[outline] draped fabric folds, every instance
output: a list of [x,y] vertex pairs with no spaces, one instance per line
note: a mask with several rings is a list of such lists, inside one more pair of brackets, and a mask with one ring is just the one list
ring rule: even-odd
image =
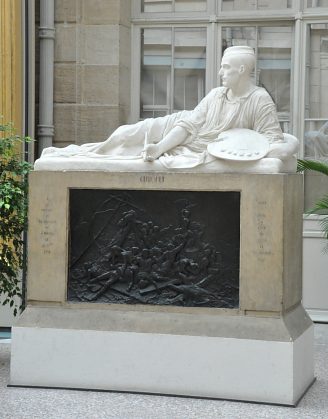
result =
[[275,106],[265,89],[255,86],[248,94],[233,101],[228,100],[227,89],[223,87],[213,89],[198,105],[193,111],[183,111],[162,117],[146,119],[135,124],[120,126],[105,142],[84,144],[80,146],[72,145],[61,149],[53,147],[44,150],[42,157],[66,157],[71,158],[85,156],[89,158],[117,160],[129,160],[142,159],[142,151],[144,147],[146,137],[148,143],[157,143],[176,126],[180,126],[186,129],[188,135],[184,143],[162,155],[159,160],[162,165],[167,168],[192,168],[213,161],[215,158],[207,153],[207,145],[216,140],[219,134],[233,128],[245,128],[254,130],[266,136],[270,143],[284,142],[283,135],[277,117]]

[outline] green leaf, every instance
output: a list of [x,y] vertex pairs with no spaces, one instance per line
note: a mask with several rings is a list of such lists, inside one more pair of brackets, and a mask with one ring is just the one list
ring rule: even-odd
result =
[[317,171],[315,172],[321,173],[328,176],[328,164],[324,162],[313,160],[298,160],[297,165],[297,171],[299,172],[303,172],[308,170],[313,171]]
[[23,153],[18,152],[21,148],[21,143],[32,141],[27,137],[22,137],[16,134],[12,125],[1,123],[0,128],[2,135],[0,139],[0,293],[4,298],[2,304],[4,305],[8,304],[13,308],[14,314],[17,314],[17,304],[15,300],[15,296],[21,296],[21,291],[19,283],[20,273],[24,266],[22,233],[26,231],[27,223],[27,216],[28,204],[27,200],[28,184],[27,174],[33,167],[27,162],[23,161]]

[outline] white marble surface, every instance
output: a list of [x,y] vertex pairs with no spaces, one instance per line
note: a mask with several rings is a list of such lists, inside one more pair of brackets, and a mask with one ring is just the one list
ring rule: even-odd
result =
[[[36,161],[34,168],[35,171],[78,171],[127,172],[163,172],[163,167],[158,159],[152,162],[145,162],[141,159],[133,161],[133,165],[130,160],[96,160],[91,158],[75,156],[70,159],[59,157],[45,157]],[[231,162],[226,160],[215,160],[205,165],[187,169],[170,169],[170,172],[207,173],[247,173],[256,174],[263,173],[267,174],[278,173],[296,173],[297,158],[293,156],[285,160],[281,160],[277,158],[267,158],[255,161],[248,162],[238,161]]]
[[248,403],[241,403],[222,400],[215,400],[120,393],[65,390],[21,388],[8,388],[10,355],[10,344],[0,341],[0,381],[1,419],[62,419],[106,419],[110,418],[123,419],[196,419],[204,418],[209,419],[251,419],[255,418],[268,419],[278,418],[283,419],[323,419],[328,417],[328,365],[326,361],[328,356],[328,324],[315,324],[315,372],[317,379],[296,408]]
[[291,405],[296,403],[313,380],[313,331],[311,327],[293,342],[288,342],[197,336],[188,336],[148,333],[107,332],[103,331],[26,328],[15,328],[13,339],[14,344],[11,363],[11,384],[18,385],[123,391],[201,397],[208,397]]
[[[123,125],[116,129],[108,139],[102,142],[78,145],[72,144],[63,148],[49,147],[43,150],[40,160],[36,165],[36,170],[55,170],[47,168],[51,165],[51,158],[66,160],[65,167],[58,170],[76,170],[76,165],[81,170],[90,170],[90,159],[93,160],[93,170],[101,170],[98,166],[110,161],[111,170],[120,170],[120,161],[125,161],[130,170],[135,170],[141,160],[147,164],[155,161],[163,169],[192,169],[205,166],[216,160],[217,170],[223,172],[226,164],[221,155],[208,153],[207,147],[218,139],[220,134],[225,134],[234,129],[245,130],[246,134],[232,134],[233,150],[234,160],[250,160],[250,156],[265,157],[287,160],[297,152],[298,145],[291,147],[282,133],[275,105],[265,88],[254,86],[251,76],[255,66],[255,52],[250,46],[233,46],[224,51],[219,74],[222,80],[222,87],[213,88],[193,110],[183,110],[163,117],[151,118],[129,125]],[[258,146],[256,151],[251,141],[249,147],[252,151],[241,154],[240,150],[245,148],[245,137],[253,132],[255,144],[257,136],[262,136],[264,147]],[[250,167],[241,168],[232,161],[228,171],[253,173]],[[274,173],[264,164],[260,172],[265,173]],[[277,167],[275,173],[282,173]]]
[[270,147],[269,142],[265,136],[257,132],[247,129],[242,129],[236,128],[220,134],[218,140],[208,145],[207,149],[209,153],[216,157],[227,160],[244,161],[252,161],[259,160],[265,157],[269,151]]
[[296,403],[314,379],[313,366],[313,325],[301,306],[286,314],[283,318],[251,316],[225,315],[211,310],[207,312],[181,313],[120,310],[83,308],[77,310],[76,306],[68,308],[27,307],[12,330],[11,384],[15,385],[125,391],[185,396],[208,397],[292,405]]

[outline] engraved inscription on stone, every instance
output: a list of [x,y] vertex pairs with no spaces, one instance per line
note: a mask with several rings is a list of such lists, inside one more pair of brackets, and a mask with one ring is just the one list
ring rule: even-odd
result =
[[140,176],[140,182],[143,183],[164,183],[165,181],[165,176],[161,175],[144,175]]
[[173,305],[195,307],[214,307],[237,308],[239,302],[240,192],[188,192],[141,190],[135,191],[72,189],[70,193],[70,245],[68,283],[68,301],[75,301],[111,303]]
[[40,232],[40,238],[42,253],[45,255],[51,255],[53,250],[54,242],[54,238],[56,233],[57,225],[57,219],[53,217],[53,208],[47,197],[45,204],[41,209],[41,216],[37,220],[39,226]]
[[271,241],[268,237],[268,230],[267,232],[268,220],[266,215],[267,201],[265,200],[258,200],[257,203],[258,208],[258,212],[256,216],[256,228],[258,248],[257,252],[257,256],[258,262],[263,263],[272,255],[272,250]]

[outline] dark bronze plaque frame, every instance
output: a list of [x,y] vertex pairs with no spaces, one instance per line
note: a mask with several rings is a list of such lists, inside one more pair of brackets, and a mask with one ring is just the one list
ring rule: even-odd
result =
[[205,191],[127,190],[91,189],[70,189],[69,218],[70,237],[67,300],[71,302],[89,302],[127,304],[170,305],[190,307],[205,307],[238,308],[239,304],[240,205],[240,192]]

